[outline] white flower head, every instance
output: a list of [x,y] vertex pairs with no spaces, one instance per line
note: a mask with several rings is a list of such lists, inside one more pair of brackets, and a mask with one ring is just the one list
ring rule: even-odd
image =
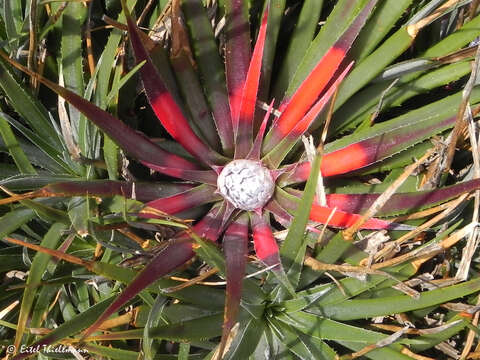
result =
[[218,177],[217,183],[218,189],[225,199],[237,208],[249,211],[261,208],[269,201],[274,191],[275,183],[269,170],[258,161],[242,159],[234,160],[225,166]]

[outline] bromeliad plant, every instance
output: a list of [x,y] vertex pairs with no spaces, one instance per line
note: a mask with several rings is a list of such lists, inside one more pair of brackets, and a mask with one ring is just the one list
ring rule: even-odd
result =
[[[278,79],[273,81],[271,67],[284,1],[266,1],[254,47],[250,50],[250,29],[245,1],[225,0],[225,72],[219,71],[221,64],[203,7],[197,0],[185,0],[181,4],[192,35],[193,53],[180,17],[179,1],[172,1],[172,50],[171,63],[183,95],[179,93],[167,70],[156,67],[150,40],[137,27],[126,4],[122,2],[129,37],[146,96],[156,116],[173,141],[182,146],[167,148],[131,128],[108,112],[79,95],[26,68],[2,53],[4,60],[61,96],[100,129],[128,155],[152,170],[186,182],[172,185],[173,194],[163,195],[157,184],[109,180],[72,181],[52,183],[28,193],[7,198],[3,202],[21,201],[28,206],[41,206],[30,199],[86,196],[104,198],[118,195],[145,203],[140,209],[125,204],[124,219],[134,226],[150,229],[168,223],[186,229],[174,235],[135,277],[127,272],[121,279],[100,263],[75,260],[93,272],[128,283],[118,297],[105,300],[88,310],[93,323],[76,324],[78,331],[88,326],[81,339],[88,340],[105,321],[139,294],[150,299],[143,291],[189,261],[197,254],[219,270],[226,280],[224,319],[209,313],[205,321],[216,325],[213,335],[209,328],[201,339],[217,336],[218,322],[222,323],[221,341],[215,356],[223,356],[226,348],[230,347],[229,357],[246,358],[263,342],[271,350],[279,340],[284,348],[297,337],[302,340],[289,351],[302,358],[332,358],[335,352],[320,339],[331,339],[336,332],[336,342],[353,350],[361,350],[360,344],[375,343],[385,338],[379,333],[368,331],[368,340],[355,341],[357,329],[328,319],[350,320],[356,317],[333,307],[337,300],[347,301],[343,286],[354,295],[367,291],[372,284],[346,278],[336,290],[332,284],[325,284],[300,292],[296,291],[319,278],[319,274],[302,270],[302,266],[310,236],[324,232],[318,224],[337,229],[358,227],[367,230],[413,230],[412,226],[381,219],[361,217],[379,197],[380,193],[328,193],[325,202],[314,195],[319,175],[325,178],[361,172],[386,171],[403,166],[430,146],[425,140],[454,126],[462,99],[460,92],[374,126],[365,116],[380,102],[386,107],[399,104],[418,93],[467,75],[470,69],[467,63],[445,66],[443,79],[427,73],[420,77],[418,70],[443,64],[439,57],[456,50],[480,34],[473,30],[479,16],[466,23],[462,38],[431,48],[421,69],[416,63],[403,64],[389,70],[403,80],[384,96],[385,82],[363,88],[411,44],[422,27],[451,10],[448,3],[430,15],[426,10],[379,46],[382,39],[412,1],[403,1],[397,10],[390,9],[394,1],[339,1],[323,30],[333,32],[330,47],[313,42],[303,61],[294,67],[295,47],[310,44],[318,21],[307,21],[308,10],[323,8],[320,0],[306,1],[300,17],[307,22],[306,34],[296,31]],[[393,194],[377,214],[383,216],[396,215],[433,206],[479,188],[480,180],[469,180],[439,189]],[[324,119],[328,119],[325,129],[336,136],[360,125],[358,130],[320,147],[320,154],[310,159],[302,157],[301,138],[308,132],[315,133]],[[334,263],[351,244],[339,231],[324,249],[309,259],[318,270],[319,261]],[[417,294],[423,308],[476,292],[480,287],[478,281],[449,288],[443,296]],[[387,293],[392,282],[408,278],[416,272],[421,263],[401,265],[394,264],[395,281],[388,273],[364,271],[375,276],[374,281]],[[244,280],[251,237],[254,254],[271,272],[262,288],[252,280]],[[195,325],[155,327],[148,336],[170,339],[187,339]],[[399,344],[369,353],[372,358],[402,358],[402,350]],[[306,322],[318,318],[328,335],[315,334],[311,340],[306,334],[312,329]],[[281,226],[289,232],[280,250],[273,233]],[[58,341],[58,331],[39,339],[35,344],[47,345]],[[181,221],[187,211],[197,217],[192,227]],[[469,97],[472,105],[480,101],[480,93],[475,88]],[[270,95],[280,95],[267,106],[260,106]],[[355,334],[342,340],[338,332],[349,330]],[[380,22],[386,18],[390,24],[376,34]],[[222,243],[224,258],[218,251],[213,242]],[[466,326],[467,320],[457,319],[453,326]],[[417,307],[397,304],[403,312]],[[232,331],[240,332],[231,347]],[[55,256],[67,259],[60,252],[50,251]],[[19,326],[24,330],[26,319],[24,315]],[[448,334],[439,330],[441,335],[427,346]],[[233,331],[238,320],[244,326]],[[20,344],[21,334],[17,334],[16,345]],[[20,353],[16,360],[29,355]],[[173,295],[183,298],[181,291]]]

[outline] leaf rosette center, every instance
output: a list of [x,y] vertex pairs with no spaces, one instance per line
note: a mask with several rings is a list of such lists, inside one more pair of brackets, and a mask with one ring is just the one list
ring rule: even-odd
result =
[[275,183],[270,171],[258,161],[243,159],[238,159],[230,162],[224,167],[218,177],[217,184],[218,190],[226,200],[230,202],[236,208],[249,211],[261,208],[269,201],[272,196],[274,191]]

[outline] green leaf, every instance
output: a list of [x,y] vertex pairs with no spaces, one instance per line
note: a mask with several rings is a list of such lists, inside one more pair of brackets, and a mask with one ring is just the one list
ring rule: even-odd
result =
[[188,343],[180,343],[179,346],[178,360],[188,360],[190,351],[190,344]]
[[385,0],[379,2],[373,14],[363,29],[360,35],[356,41],[350,53],[351,58],[356,60],[358,62],[370,54],[384,37],[385,37],[395,24],[401,17],[406,9],[410,6],[413,0]]
[[[86,16],[86,8],[81,2],[69,2],[62,14],[62,19],[61,58],[65,87],[79,95],[84,94],[83,63],[84,59],[82,45],[82,26]],[[73,137],[77,138],[81,113],[75,107],[67,105],[69,110],[69,121],[72,123]]]
[[[23,294],[19,318],[17,325],[17,330],[15,340],[15,344],[17,348],[20,344],[24,333],[37,290],[51,257],[49,255],[42,253],[37,253],[33,260],[26,283],[26,287]],[[40,245],[47,248],[52,249],[56,248],[59,241],[65,228],[64,224],[56,223],[51,226]]]
[[223,61],[219,55],[217,50],[217,46],[212,27],[207,16],[206,10],[201,3],[195,0],[186,0],[182,2],[182,6],[191,35],[190,40],[198,65],[198,71],[202,79],[207,98],[211,106],[214,119],[216,123],[223,150],[226,155],[233,155],[233,131],[232,133],[230,110],[226,86],[225,69]]
[[320,157],[316,155],[312,165],[309,178],[306,184],[301,201],[297,209],[289,229],[287,236],[280,249],[280,253],[284,268],[290,281],[295,288],[298,285],[303,261],[304,254],[306,250],[306,242],[304,239],[304,235],[308,221],[317,183],[320,166]]
[[[353,350],[359,350],[366,346],[371,345],[387,337],[387,335],[362,328],[345,324],[315,315],[302,312],[297,312],[294,317],[282,315],[278,316],[278,320],[290,325],[303,333],[320,340],[331,340],[348,347]],[[368,354],[368,357],[379,360],[384,359],[393,359],[406,360],[411,358],[400,353],[400,347],[397,343],[387,347],[378,349]]]
[[20,173],[25,174],[36,174],[35,170],[19,144],[8,122],[4,117],[4,114],[0,112],[0,133],[3,139],[5,145],[17,166]]
[[[167,295],[191,304],[195,304],[207,309],[217,309],[219,312],[224,306],[224,292],[218,289],[214,289],[210,287],[196,285],[195,285],[170,293],[164,293]],[[114,280],[128,284],[134,279],[138,272],[132,269],[123,267],[117,265],[100,262],[95,262],[93,266],[93,271],[98,274]],[[166,279],[160,279],[148,288],[150,291],[158,291],[158,287],[163,288],[168,288],[181,284],[178,282]]]
[[301,12],[298,19],[293,33],[290,39],[288,47],[284,57],[280,71],[275,84],[275,98],[279,99],[283,98],[284,93],[288,85],[292,79],[299,64],[298,58],[298,54],[304,54],[312,42],[319,20],[321,11],[323,4],[323,0],[306,0],[303,3]]
[[400,295],[369,299],[359,299],[347,300],[340,303],[333,303],[326,305],[322,305],[311,307],[309,311],[332,319],[341,320],[363,319],[363,318],[380,316],[411,311],[421,309],[440,304],[480,291],[480,279],[474,279],[463,283],[433,290],[422,292],[419,298],[414,300],[409,295]]
[[36,131],[37,130],[33,131],[23,125],[18,121],[12,118],[5,114],[1,115],[5,119],[28,139],[29,141],[35,145],[37,152],[39,150],[46,154],[59,168],[64,173],[69,173],[73,175],[75,173],[68,159],[64,159],[63,152],[64,148],[63,144],[56,147],[49,144],[47,140]]
[[265,322],[262,320],[258,320],[250,317],[248,320],[239,323],[238,332],[231,344],[229,351],[224,356],[224,360],[232,360],[236,359],[240,360],[249,358],[255,350],[265,329]]
[[150,329],[154,327],[159,325],[162,321],[165,322],[165,320],[160,316],[162,309],[166,304],[166,299],[162,296],[158,296],[155,300],[155,302],[148,315],[147,323],[145,325],[142,345],[144,354],[146,360],[153,360],[158,349],[159,345],[155,340],[150,337]]
[[17,209],[11,211],[0,217],[0,239],[2,239],[6,236],[18,229],[21,226],[29,221],[35,217],[35,213],[30,209],[21,208]]
[[[469,320],[463,317],[457,315],[444,324],[445,329],[439,332],[429,334],[425,334],[417,337],[414,339],[420,343],[416,344],[412,344],[411,347],[413,351],[423,351],[429,349],[442,342],[447,340],[452,337],[456,335],[461,331],[466,328],[469,323]],[[425,344],[421,344],[422,341]]]
[[[265,45],[263,53],[262,62],[261,76],[257,99],[261,101],[267,102],[270,98],[269,94],[270,84],[272,80],[272,74],[280,31],[286,5],[286,0],[271,0],[265,2],[262,17],[267,9],[267,4],[269,7],[267,29]],[[315,0],[321,9],[322,4],[322,0]],[[305,23],[299,25],[304,29]],[[315,22],[315,17],[311,16],[313,22]]]
[[15,41],[11,42],[13,52],[16,51],[18,47],[18,39],[22,24],[23,20],[22,15],[22,3],[15,0],[5,0],[3,3],[3,18],[5,26],[6,34],[6,39],[15,39]]
[[402,27],[385,41],[382,45],[360,63],[356,65],[351,73],[347,77],[340,86],[339,92],[335,102],[335,109],[337,109],[342,105],[354,94],[380,73],[384,68],[392,62],[406,50],[412,43],[413,39],[408,32],[406,27]]
[[[358,121],[352,122],[352,117],[351,112],[355,113],[360,110],[367,114],[367,111],[363,108],[368,104],[371,108],[376,107],[383,91],[387,88],[389,84],[382,83],[369,88],[364,92],[360,92],[358,96],[352,97],[332,119],[332,126],[328,132],[332,134],[351,128],[349,124],[353,125],[358,123]],[[465,45],[474,40],[479,34],[478,28],[480,23],[480,14],[459,29],[429,48],[422,56],[425,58],[437,57],[446,55],[461,48]],[[387,93],[387,105],[393,100],[398,99],[398,101],[405,100],[411,91],[418,91],[423,86],[427,86],[427,90],[434,87],[436,81],[441,81],[441,75],[446,76],[442,69],[431,72],[430,77],[424,72],[418,72],[411,74],[402,77],[398,85],[397,85]],[[460,65],[453,65],[447,66],[446,74],[454,77],[460,74],[454,70]],[[422,80],[417,80],[421,83],[411,82],[422,75],[427,76]],[[338,97],[334,109],[338,109],[341,104]],[[373,56],[378,50],[371,55]]]
[[40,137],[50,146],[62,149],[63,145],[58,135],[52,126],[47,112],[41,103],[35,99],[21,86],[19,82],[12,74],[9,68],[5,63],[4,60],[0,60],[0,86],[8,98],[15,111],[19,113],[20,115],[36,133]]
[[303,334],[288,324],[279,321],[274,318],[270,318],[269,321],[273,324],[275,324],[275,328],[281,331],[281,336],[279,340],[294,354],[303,360],[318,359],[332,360],[337,358],[334,350],[321,340]]
[[138,360],[139,355],[137,351],[134,351],[116,348],[109,346],[105,346],[94,344],[88,344],[83,347],[86,350],[87,354],[93,354],[110,359],[115,360]]
[[35,211],[36,215],[43,219],[47,221],[54,222],[60,222],[64,224],[70,224],[69,219],[67,213],[63,211],[50,206],[46,205],[40,200],[30,200],[21,200],[20,203],[25,206]]
[[153,327],[149,333],[150,337],[173,341],[186,342],[196,340],[207,340],[220,335],[223,319],[223,313],[214,315],[202,317],[177,323],[174,323],[162,326]]

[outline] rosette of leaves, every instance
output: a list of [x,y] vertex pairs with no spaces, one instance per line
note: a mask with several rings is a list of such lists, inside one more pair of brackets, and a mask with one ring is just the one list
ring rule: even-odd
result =
[[[53,15],[44,26],[40,38],[57,26],[63,31],[60,62],[66,88],[22,65],[3,52],[1,85],[10,105],[20,116],[3,114],[2,137],[21,175],[5,178],[3,184],[12,190],[33,189],[25,194],[11,194],[2,204],[17,202],[1,219],[7,240],[39,251],[32,262],[18,317],[14,344],[49,345],[61,341],[76,346],[80,341],[89,352],[111,358],[136,358],[137,354],[127,346],[126,339],[142,339],[142,350],[148,359],[170,347],[157,339],[179,342],[178,358],[331,358],[350,352],[350,357],[403,358],[429,350],[470,326],[469,307],[449,308],[447,324],[408,337],[406,327],[392,335],[364,328],[360,319],[406,313],[420,326],[424,316],[444,303],[479,292],[480,283],[477,279],[420,293],[400,283],[413,277],[425,262],[473,232],[471,224],[453,232],[460,223],[448,218],[443,229],[426,234],[427,242],[417,250],[423,255],[407,254],[362,268],[367,256],[337,229],[386,230],[394,239],[399,231],[416,230],[413,226],[382,218],[412,212],[451,200],[479,188],[479,180],[454,181],[444,175],[432,183],[440,189],[419,191],[416,181],[407,181],[400,192],[394,193],[372,219],[361,217],[414,158],[422,156],[431,145],[430,137],[458,133],[468,100],[475,114],[480,95],[477,89],[462,91],[476,48],[467,47],[479,34],[476,2],[464,4],[454,1],[337,1],[333,8],[319,0],[287,5],[285,1],[247,2],[232,0],[221,1],[217,16],[226,22],[220,40],[216,39],[205,8],[198,0],[171,1],[171,43],[169,59],[137,26],[129,11],[135,2],[123,3],[119,23],[124,22],[137,66],[122,78],[122,64],[111,70],[123,31],[113,30],[85,88],[82,70],[81,25],[87,14],[80,4],[67,3],[59,25]],[[169,135],[161,143],[137,131],[113,115],[123,104],[114,105],[120,90],[137,70],[153,113]],[[164,277],[177,270],[190,275],[192,270],[184,267],[197,254],[226,280],[225,291],[200,285],[184,286]],[[40,102],[22,89],[10,65],[29,75],[34,87],[42,84],[67,101],[68,111],[59,110],[60,128]],[[161,182],[134,181],[125,168],[122,176],[129,180],[119,180],[119,147],[127,157],[164,176]],[[18,20],[22,10],[5,3],[4,18],[7,39],[4,48],[14,54],[23,38]],[[85,271],[126,284],[117,297],[110,283],[103,284],[110,298],[65,273],[85,275]],[[132,241],[153,231],[167,231],[169,240],[147,253]],[[106,320],[128,304],[135,304],[134,329],[127,329],[120,319],[105,326]],[[150,259],[141,271],[120,267],[121,255],[136,252]],[[40,327],[43,318],[64,324],[36,340],[25,330],[31,313],[29,328]],[[321,154],[305,158],[301,139],[307,132],[315,135]],[[59,288],[61,315],[45,311]],[[320,174],[325,179],[326,203],[314,195]],[[91,260],[95,241],[109,249],[100,259]],[[267,271],[257,274],[258,267],[246,262],[251,253]],[[365,185],[363,180],[372,174],[383,180],[379,185]],[[47,263],[52,255],[71,263],[63,267]],[[341,274],[350,271],[368,275],[367,281]],[[315,242],[324,225],[330,227],[323,242]],[[288,232],[280,247],[273,233]],[[101,326],[117,330],[109,334],[95,334]],[[13,253],[19,258],[18,248],[6,247],[3,256]],[[337,271],[336,280],[325,277],[324,270]],[[422,35],[436,43],[417,44]],[[105,172],[99,167],[104,166],[111,180],[99,180]],[[32,355],[25,352],[16,354],[16,360]],[[23,137],[16,137],[9,126],[14,126]],[[324,144],[321,135],[328,133],[331,140]],[[139,169],[130,168],[134,176],[142,176]],[[3,304],[13,301],[7,291]],[[52,287],[37,288],[43,281]],[[443,161],[433,161],[430,170]],[[341,260],[352,265],[334,265]],[[113,348],[100,344],[108,340]],[[251,33],[256,38],[251,49]],[[217,347],[211,339],[221,339]]]

